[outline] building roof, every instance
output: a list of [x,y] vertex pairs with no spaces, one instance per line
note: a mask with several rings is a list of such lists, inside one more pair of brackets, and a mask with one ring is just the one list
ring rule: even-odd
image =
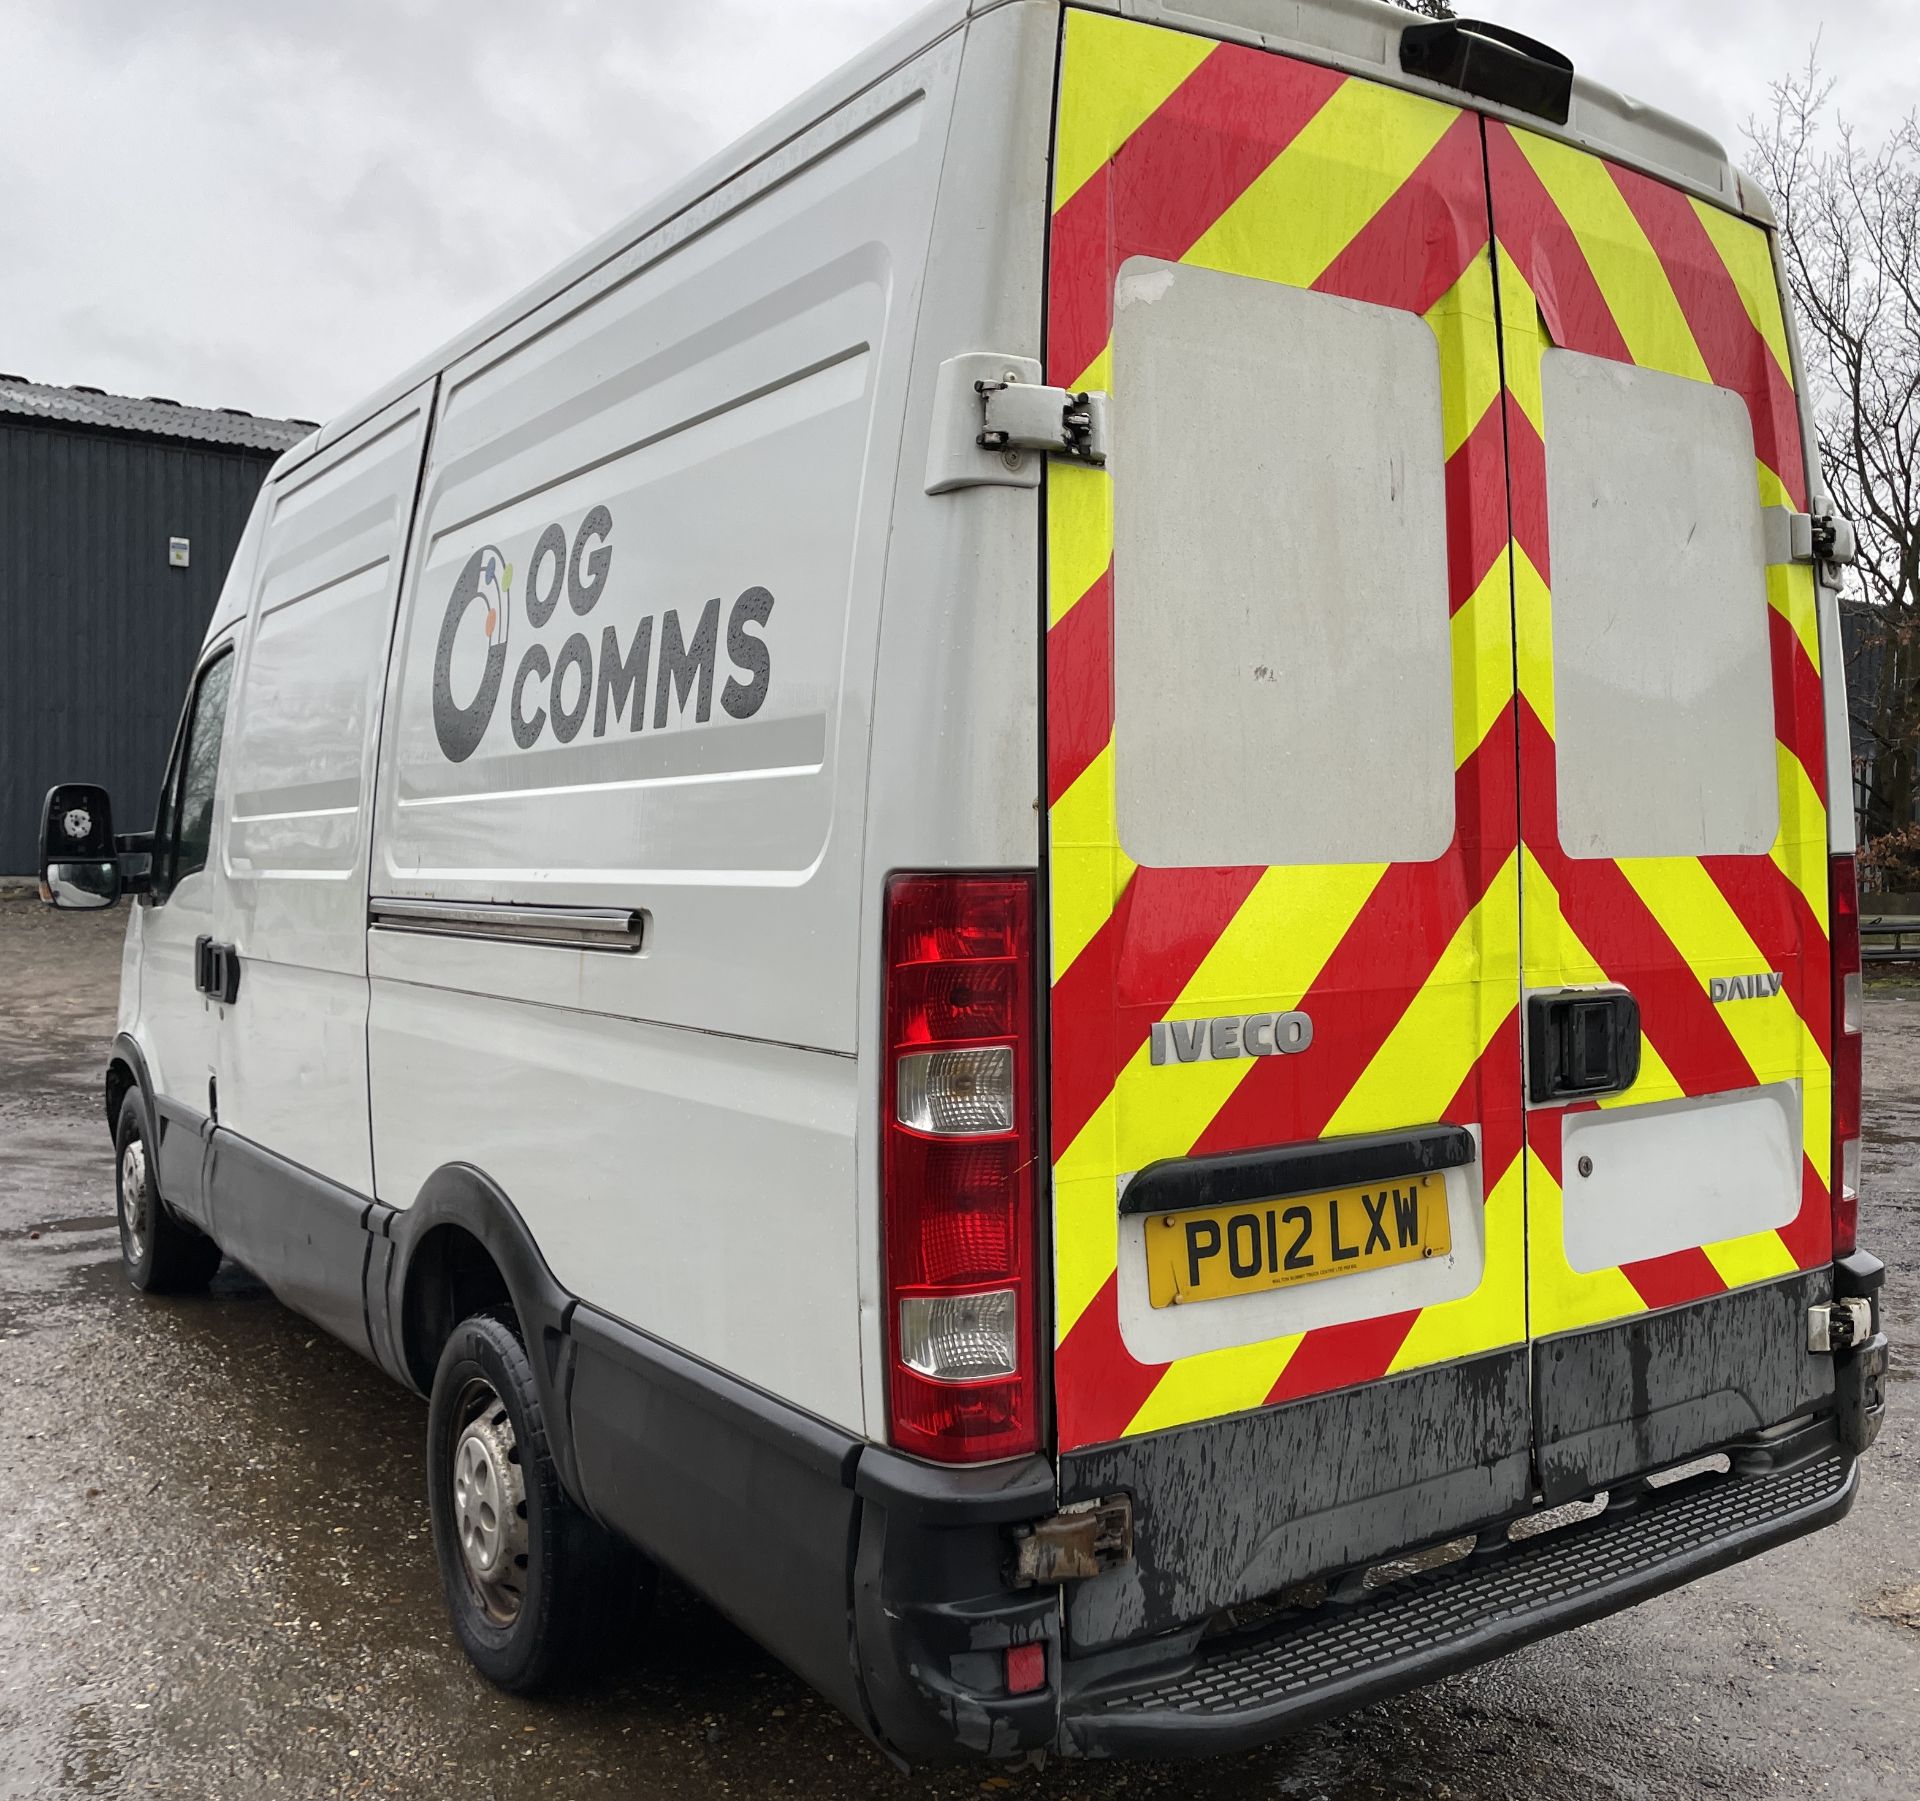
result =
[[45,385],[0,372],[0,419],[11,417],[183,439],[256,451],[282,452],[316,431],[316,422],[260,417],[238,409],[191,407],[157,395],[139,398],[109,394],[93,387]]

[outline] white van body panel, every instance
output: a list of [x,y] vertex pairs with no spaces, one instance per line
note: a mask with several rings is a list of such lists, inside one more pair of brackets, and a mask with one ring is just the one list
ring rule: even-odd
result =
[[[222,853],[228,770],[221,768],[218,782],[209,869],[183,883],[164,908],[131,907],[117,1027],[139,1046],[156,1094],[203,1112],[208,1105],[208,1079],[215,1074],[217,1010],[194,990],[194,948],[198,936],[213,934],[217,901],[213,878]],[[244,616],[269,503],[264,487],[248,518],[222,586],[196,668],[204,667],[218,646],[234,637],[234,627]]]
[[[123,993],[120,1028],[140,1045],[156,1095],[205,1113],[209,1104],[209,1081],[216,1073],[218,1010],[195,989],[195,950],[197,939],[214,933],[218,900],[213,863],[180,882],[164,907],[135,909],[142,970],[132,1009]],[[213,857],[218,857],[222,817],[216,801]]]
[[226,743],[222,913],[213,935],[238,948],[245,1002],[229,1009],[219,1037],[221,1123],[302,1167],[366,1195],[373,1187],[366,1089],[366,883],[370,836],[369,781],[380,724],[385,650],[400,578],[432,394],[431,383],[384,411],[346,440],[271,482]]
[[859,951],[859,1030],[866,1078],[859,1084],[857,1246],[868,1429],[876,1438],[885,1431],[886,1389],[881,1283],[880,1092],[882,909],[874,904],[893,870],[1031,868],[1039,862],[1044,798],[1040,791],[1040,638],[1035,599],[1042,551],[1039,495],[1030,487],[981,485],[930,497],[924,490],[938,366],[956,352],[983,347],[1034,360],[1041,356],[1049,160],[1058,10],[1049,4],[1019,4],[986,12],[969,26],[953,109],[894,488],[888,586],[872,678],[872,748],[868,766]]
[[[944,37],[960,30],[972,15],[982,15],[1017,0],[931,0],[890,33],[707,160],[640,209],[543,274],[412,367],[326,423],[316,435],[287,453],[299,459],[339,439],[400,397],[518,327],[538,311],[625,261],[638,246],[656,242],[669,225],[697,230],[719,192],[753,171],[783,169],[796,142],[821,122],[907,66]],[[1057,27],[1058,12],[1052,0],[1033,0],[1051,10]]]
[[[483,1168],[523,1216],[559,1282],[604,1310],[840,1424],[863,1422],[855,1158],[862,843],[871,679],[913,334],[961,45],[954,37],[872,88],[760,168],[448,371],[423,487],[416,550],[394,649],[372,897],[629,907],[644,912],[644,944],[635,956],[375,930],[370,1055],[376,1198],[404,1208],[436,1167],[458,1160]],[[496,554],[509,633],[502,656],[460,587],[476,557]],[[476,706],[491,681],[495,698],[472,741],[444,733],[451,711]],[[681,684],[669,648],[700,664]]]

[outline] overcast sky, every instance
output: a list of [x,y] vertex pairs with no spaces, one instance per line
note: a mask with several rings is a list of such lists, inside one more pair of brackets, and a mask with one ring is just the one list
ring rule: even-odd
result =
[[[284,0],[0,0],[0,59],[8,72],[0,122],[0,369],[34,379],[321,419],[384,382],[870,42],[912,9],[910,0]],[[1920,101],[1913,43],[1920,0],[1484,0],[1470,9],[1544,37],[1595,77],[1696,120],[1737,150],[1739,126],[1820,29],[1841,106],[1866,126],[1881,126]]]

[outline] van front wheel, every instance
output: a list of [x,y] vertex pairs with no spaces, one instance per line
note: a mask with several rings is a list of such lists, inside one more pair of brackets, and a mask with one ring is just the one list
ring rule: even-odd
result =
[[116,1134],[116,1209],[123,1266],[133,1287],[150,1293],[183,1293],[204,1290],[222,1262],[217,1243],[181,1221],[167,1208],[159,1192],[151,1147],[147,1141],[145,1111],[139,1090],[130,1090],[123,1099]]
[[651,1569],[574,1505],[560,1483],[531,1366],[511,1322],[491,1314],[471,1316],[455,1329],[442,1355],[431,1392],[429,1419],[429,1498],[437,1559],[456,1634],[469,1659],[491,1682],[514,1694],[549,1690],[607,1650],[650,1591]]

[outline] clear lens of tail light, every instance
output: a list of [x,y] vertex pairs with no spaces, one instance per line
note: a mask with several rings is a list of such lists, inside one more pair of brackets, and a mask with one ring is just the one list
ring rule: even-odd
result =
[[899,1302],[900,1360],[909,1368],[926,1377],[945,1382],[963,1382],[1013,1375],[1018,1367],[1017,1296],[1010,1288],[981,1293],[904,1297]]
[[896,1077],[896,1121],[919,1131],[942,1136],[983,1136],[1009,1132],[1014,1128],[1013,1051],[1010,1046],[996,1046],[911,1053],[898,1058]]

